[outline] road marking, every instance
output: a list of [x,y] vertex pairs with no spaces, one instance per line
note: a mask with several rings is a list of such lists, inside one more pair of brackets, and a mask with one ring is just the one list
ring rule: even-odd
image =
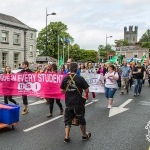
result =
[[[42,126],[49,123],[54,121],[62,117],[64,117],[63,114],[62,116],[58,116],[54,118],[39,124],[24,130],[22,131],[27,132],[28,132],[32,130]],[[94,103],[100,99],[96,99],[95,102],[93,102],[93,101],[86,104],[85,106],[86,106],[90,105]]]
[[142,102],[138,102],[142,105],[148,105],[149,107],[150,103],[150,102],[144,101],[140,101]]
[[111,117],[118,114],[128,110],[130,108],[122,108],[124,107],[134,99],[128,99],[127,101],[122,104],[118,107],[112,107],[109,112],[109,117]]
[[36,102],[29,104],[29,107],[31,105],[35,105],[39,104],[46,103],[46,102],[45,98],[44,100],[40,100]]
[[150,150],[150,147],[147,149]]

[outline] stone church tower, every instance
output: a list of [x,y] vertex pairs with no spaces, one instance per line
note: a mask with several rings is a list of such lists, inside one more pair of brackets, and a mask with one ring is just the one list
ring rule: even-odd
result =
[[128,41],[130,45],[135,45],[135,43],[137,43],[138,30],[138,26],[135,26],[134,28],[134,32],[133,30],[133,26],[129,26],[129,31],[127,31],[127,27],[124,27],[124,40],[127,40]]

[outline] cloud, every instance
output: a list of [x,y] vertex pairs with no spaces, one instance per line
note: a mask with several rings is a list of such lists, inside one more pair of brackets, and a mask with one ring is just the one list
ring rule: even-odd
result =
[[101,44],[106,45],[106,33],[113,36],[113,38],[109,38],[108,41],[109,44],[114,44],[114,40],[119,39],[124,39],[124,26],[130,26],[128,25],[138,26],[138,38],[140,38],[145,31],[150,27],[149,17],[150,13],[150,0],[121,0],[123,1],[117,0],[81,0],[57,0],[53,1],[45,0],[5,0],[5,2],[0,4],[0,13],[11,15],[15,17],[29,26],[35,28],[40,31],[41,29],[45,27],[46,23],[46,6],[48,13],[56,12],[58,14],[55,16],[48,16],[48,22],[60,21],[68,26],[68,31],[75,40],[75,43],[79,44],[81,48],[89,49],[93,49],[97,50],[98,46]]

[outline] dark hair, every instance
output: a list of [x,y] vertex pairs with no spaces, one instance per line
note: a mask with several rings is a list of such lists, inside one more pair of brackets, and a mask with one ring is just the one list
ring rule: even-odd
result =
[[116,70],[115,69],[114,65],[110,65],[108,66],[112,68],[112,70]]
[[57,71],[57,66],[54,62],[51,66],[51,69],[53,69],[53,71]]
[[28,61],[25,61],[21,64],[27,65],[28,68],[29,66],[29,62]]
[[73,62],[71,62],[70,65],[70,70],[71,72],[75,72],[76,74],[78,67],[77,63]]
[[[84,64],[80,64],[83,65],[83,69],[85,69],[86,68]],[[81,65],[80,68],[81,70]]]

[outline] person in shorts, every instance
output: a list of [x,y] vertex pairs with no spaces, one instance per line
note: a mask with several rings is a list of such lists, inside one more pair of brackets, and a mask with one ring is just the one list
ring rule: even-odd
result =
[[86,132],[86,122],[84,117],[85,115],[85,110],[84,103],[82,97],[82,93],[84,89],[85,92],[89,92],[89,86],[83,77],[79,76],[76,74],[78,69],[78,67],[77,63],[73,62],[71,63],[70,64],[70,76],[66,76],[63,80],[60,87],[61,91],[65,93],[65,104],[66,106],[64,119],[65,125],[65,137],[64,142],[67,143],[70,141],[70,137],[69,137],[72,121],[75,115],[76,115],[77,119],[78,117],[80,127],[82,132],[82,140],[87,140],[91,137],[91,133]]
[[117,80],[119,79],[118,73],[114,71],[116,70],[115,69],[114,65],[109,65],[108,69],[108,73],[107,71],[104,78],[106,79],[105,88],[105,95],[108,100],[108,107],[109,109],[113,107],[112,106],[114,99],[113,100],[114,95],[117,90],[118,86]]

